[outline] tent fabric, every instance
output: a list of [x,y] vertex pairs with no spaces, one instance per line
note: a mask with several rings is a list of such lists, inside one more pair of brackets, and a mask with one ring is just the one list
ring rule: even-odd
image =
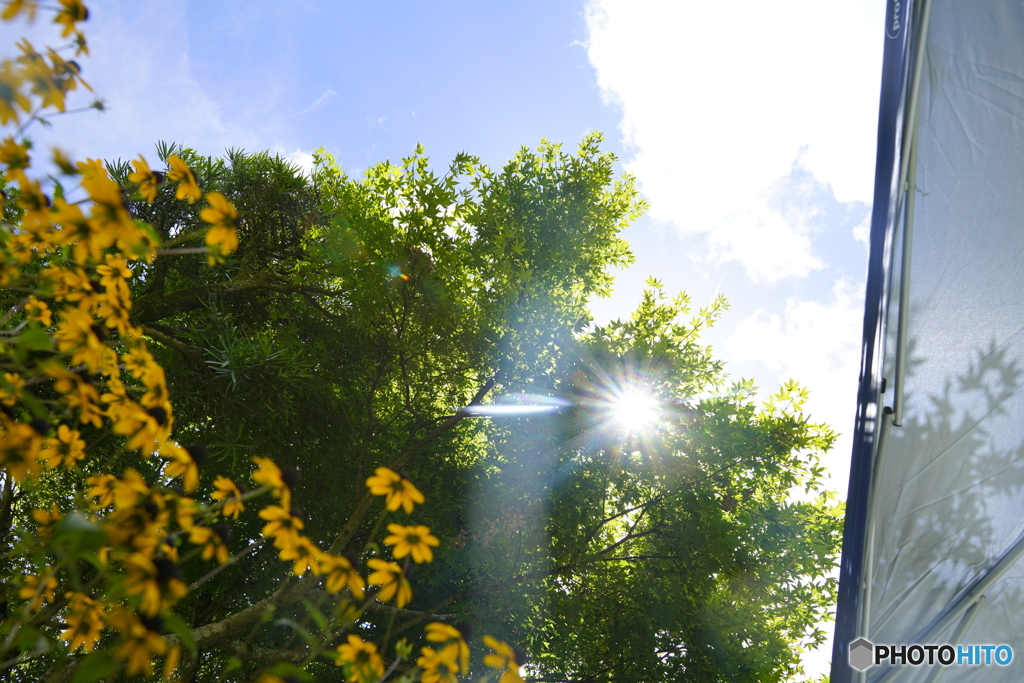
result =
[[[872,449],[875,486],[868,497],[851,489],[851,502],[865,506],[859,540],[847,528],[843,545],[864,542],[866,529],[874,528],[873,544],[861,554],[859,572],[846,570],[844,589],[857,595],[839,606],[841,623],[867,608],[868,623],[858,625],[858,634],[877,644],[947,644],[958,622],[954,620],[939,633],[926,633],[1024,534],[1024,40],[1024,4],[1014,0],[977,0],[971,3],[932,0],[920,91],[920,116],[917,130],[916,199],[909,273],[900,272],[903,215],[887,221],[887,230],[873,231],[872,239],[890,240],[893,269],[880,309],[885,391],[879,404],[892,406],[900,278],[908,277],[906,376],[902,426],[888,426],[883,446],[861,433],[858,446]],[[943,673],[948,681],[1024,681],[1024,560],[1014,565],[985,592],[986,601],[961,641],[965,644],[1009,644],[1015,659],[1009,666],[959,666]],[[894,672],[878,665],[867,670],[866,680],[925,681],[933,667],[903,667]],[[847,632],[838,634],[832,681],[859,680],[846,661]],[[863,578],[872,579],[866,593]]]

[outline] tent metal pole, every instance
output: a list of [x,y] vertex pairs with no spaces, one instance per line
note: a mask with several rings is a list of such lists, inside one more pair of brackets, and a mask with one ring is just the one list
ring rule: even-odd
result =
[[[955,648],[960,644],[981,608],[986,601],[986,596],[982,595],[970,608],[964,615],[956,629],[948,644]],[[934,666],[928,677],[925,679],[924,683],[936,683],[944,671],[946,667],[940,665]]]
[[[969,609],[1011,568],[1024,556],[1024,534],[1022,534],[1005,554],[991,568],[975,581],[972,587],[955,602],[948,607],[944,613],[910,641],[906,644],[915,644],[926,643],[935,636],[943,632]],[[881,683],[890,680],[891,675],[895,675],[900,669],[894,667],[872,683]]]
[[[918,118],[921,80],[923,68],[926,39],[929,25],[931,9],[931,0],[921,0],[921,19],[915,50],[912,75],[909,90],[908,115],[905,120],[909,123],[908,130],[902,140],[900,159],[900,170],[897,187],[897,193],[903,193],[910,165],[910,147],[915,143]],[[898,217],[901,206],[897,206],[896,212]]]
[[[871,601],[873,577],[876,518],[872,513],[873,509],[874,499],[886,438],[890,424],[889,416],[893,410],[887,405],[883,410],[884,417],[881,421],[880,432],[875,453],[872,464],[871,485],[868,494],[868,505],[869,517],[865,543],[861,590],[861,598],[859,620],[857,632],[862,637],[869,638],[870,626],[870,605]],[[858,678],[860,683],[867,683],[867,671],[860,671]]]
[[880,433],[872,465],[871,484],[868,495],[868,505],[869,517],[865,543],[864,558],[864,568],[862,573],[861,608],[858,632],[860,636],[870,639],[870,608],[873,578],[876,521],[877,517],[873,514],[874,510],[875,495],[881,466],[884,461],[883,455],[887,436],[890,424],[889,416],[892,412],[892,407],[886,406],[883,410],[884,417],[881,421]]
[[892,422],[894,426],[903,426],[903,416],[906,368],[907,364],[906,351],[909,324],[908,313],[910,290],[914,211],[916,202],[917,130],[915,123],[910,154],[910,168],[907,180],[907,196],[904,214],[904,225],[901,263],[898,320],[893,409],[894,413]]
[[893,426],[902,426],[906,367],[906,349],[908,330],[908,308],[910,289],[910,274],[914,217],[916,198],[916,180],[921,83],[926,51],[927,38],[931,9],[931,0],[923,0],[921,8],[921,22],[916,44],[908,114],[909,132],[904,141],[906,146],[901,157],[900,181],[898,191],[905,194],[904,223],[898,316],[897,345],[895,361],[894,413]]

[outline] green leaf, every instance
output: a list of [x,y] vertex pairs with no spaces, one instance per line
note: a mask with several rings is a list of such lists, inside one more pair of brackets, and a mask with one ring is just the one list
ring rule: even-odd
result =
[[88,555],[96,552],[105,542],[105,536],[101,528],[82,513],[76,510],[64,516],[56,526],[54,538],[55,542],[63,547],[70,555]]
[[297,678],[302,681],[311,681],[313,680],[310,674],[301,668],[293,664],[287,663],[278,663],[268,669],[268,673],[283,679],[289,677]]
[[113,673],[117,663],[112,650],[100,650],[92,653],[85,658],[79,666],[71,683],[91,683],[105,679]]
[[408,659],[413,650],[413,645],[405,638],[403,638],[395,644],[395,652],[398,657],[403,660]]
[[50,336],[40,324],[33,322],[28,325],[26,329],[20,333],[17,339],[17,345],[28,351],[45,351],[53,349],[53,342]]
[[316,640],[309,631],[292,619],[284,618],[274,620],[273,624],[277,626],[286,626],[292,629],[309,644],[313,644]]
[[325,634],[328,630],[328,621],[322,611],[307,598],[303,598],[302,603],[306,608],[310,615],[319,627]]
[[197,652],[197,645],[193,636],[191,628],[180,618],[172,613],[167,613],[163,618],[165,626],[174,634],[178,636],[180,640],[194,657]]

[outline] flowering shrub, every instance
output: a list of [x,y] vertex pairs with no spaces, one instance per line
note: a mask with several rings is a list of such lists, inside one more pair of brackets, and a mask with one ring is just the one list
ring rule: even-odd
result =
[[[303,680],[303,666],[320,657],[335,662],[351,683],[388,679],[450,681],[469,672],[468,629],[438,622],[426,623],[427,645],[413,664],[411,646],[402,640],[390,665],[383,658],[390,632],[377,644],[359,636],[362,614],[373,607],[393,603],[392,618],[410,602],[413,588],[407,575],[410,564],[432,563],[438,540],[424,525],[390,522],[379,546],[371,535],[364,557],[343,554],[353,530],[348,528],[326,549],[304,534],[304,520],[292,503],[295,474],[266,457],[253,456],[252,489],[218,475],[209,496],[199,495],[200,473],[209,452],[204,444],[182,444],[174,439],[175,416],[164,371],[146,346],[147,331],[133,322],[130,281],[146,264],[201,251],[213,267],[238,248],[239,212],[222,192],[203,192],[192,168],[179,154],[167,154],[159,171],[139,156],[126,178],[116,177],[100,160],[73,161],[58,149],[49,154],[62,177],[52,182],[33,175],[34,151],[25,131],[45,114],[65,112],[68,93],[89,88],[75,59],[89,53],[81,27],[89,13],[79,0],[60,0],[50,11],[68,47],[38,51],[25,40],[18,44],[19,55],[0,65],[0,123],[9,131],[0,144],[0,163],[4,167],[0,253],[0,466],[5,510],[45,489],[56,502],[30,511],[35,530],[11,541],[10,561],[24,577],[5,603],[0,628],[0,671],[79,683],[140,674],[172,679],[184,658],[195,658],[198,633],[175,614],[175,606],[193,589],[268,541],[295,578],[236,622],[245,626],[320,585],[324,595],[319,603],[306,602],[307,621],[290,624],[307,647],[288,663],[268,661],[260,682]],[[128,201],[152,203],[162,188],[173,187],[176,202],[203,202],[204,248],[164,245],[155,229],[133,216]],[[366,482],[369,492],[353,519],[357,526],[377,496],[384,498],[378,530],[388,513],[412,514],[425,497],[405,475],[382,465]],[[482,659],[503,683],[519,681],[520,656],[507,644],[486,635],[484,641],[493,652]],[[250,513],[263,520],[262,536],[234,555],[229,548],[233,522]],[[32,19],[45,9],[35,0],[7,0],[3,20]],[[188,586],[181,567],[203,561],[217,565]],[[0,534],[12,531],[7,518]]]

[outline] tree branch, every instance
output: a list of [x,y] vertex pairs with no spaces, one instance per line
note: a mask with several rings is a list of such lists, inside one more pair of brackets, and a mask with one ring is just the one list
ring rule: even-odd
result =
[[660,501],[664,496],[658,496],[649,501],[628,509],[624,511],[616,513],[607,517],[602,520],[590,531],[583,545],[587,545],[604,525],[618,518],[640,509],[646,509]]
[[220,564],[212,570],[192,583],[188,588],[188,592],[191,592],[206,582],[213,578],[222,571],[234,564],[247,555],[259,548],[267,541],[266,537],[252,543],[245,549],[229,558],[227,562]]
[[[190,358],[199,359],[201,358],[200,352],[168,333],[159,329],[157,325],[154,323],[149,325],[141,325],[143,333],[159,343],[177,350],[184,355]],[[166,328],[167,326],[158,326]]]
[[268,648],[250,645],[240,640],[236,640],[221,644],[221,647],[245,659],[253,661],[299,663],[306,657],[308,650],[304,648],[298,649],[280,649]]
[[657,529],[652,529],[636,534],[628,534],[618,541],[610,546],[598,551],[597,556],[602,555],[609,552],[627,542],[631,540],[634,540],[657,532]]
[[481,388],[467,406],[458,410],[455,414],[447,418],[425,437],[406,449],[396,461],[392,469],[397,469],[403,467],[410,461],[417,451],[438,436],[453,427],[463,419],[471,415],[466,409],[480,404],[482,400],[495,384],[495,378],[490,378]]
[[289,283],[279,279],[271,273],[266,273],[256,278],[237,280],[222,283],[179,290],[168,294],[156,293],[144,296],[134,302],[132,319],[138,324],[146,324],[161,320],[183,312],[199,309],[210,296],[228,296],[258,290],[285,293],[307,293],[334,296],[344,295],[345,292]]

